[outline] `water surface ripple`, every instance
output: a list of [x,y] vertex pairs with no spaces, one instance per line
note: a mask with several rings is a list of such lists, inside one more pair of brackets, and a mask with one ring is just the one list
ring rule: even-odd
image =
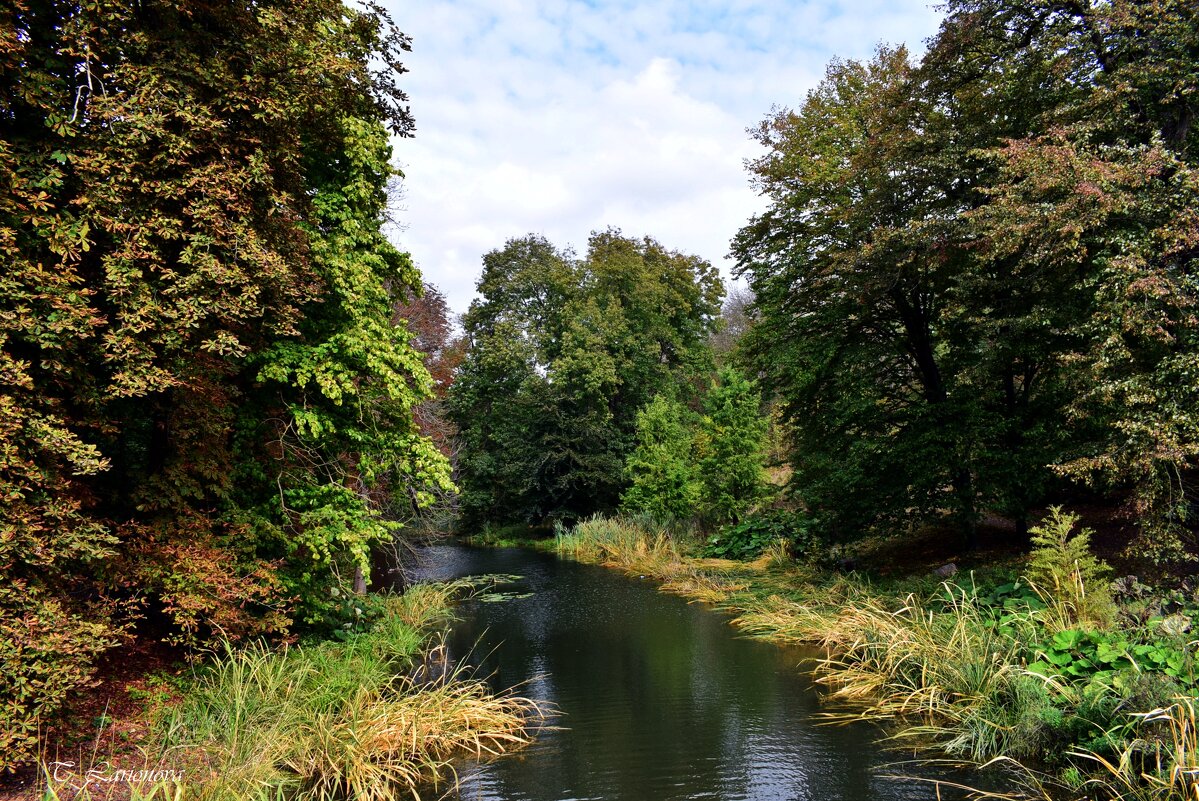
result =
[[533,745],[517,755],[463,768],[457,797],[469,801],[673,801],[692,798],[719,801],[907,801],[961,797],[923,781],[891,779],[883,767],[899,757],[872,744],[879,732],[870,726],[820,726],[818,695],[800,664],[813,653],[738,637],[723,615],[656,591],[653,583],[523,549],[479,549],[447,543],[420,549],[413,572],[418,580],[441,580],[481,574],[520,574],[521,580],[503,588],[533,593],[530,597],[498,602],[466,601],[447,641],[451,658],[469,661],[499,689],[520,685],[521,694],[551,703],[559,712]]

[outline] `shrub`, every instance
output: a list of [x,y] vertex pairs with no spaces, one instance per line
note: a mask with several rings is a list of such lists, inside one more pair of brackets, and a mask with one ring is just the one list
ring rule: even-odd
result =
[[796,513],[781,511],[771,511],[748,518],[737,524],[724,527],[721,531],[709,539],[703,551],[704,556],[742,560],[756,558],[765,550],[781,540],[787,543],[793,555],[803,555],[811,550],[808,522]]
[[1058,631],[1076,628],[1106,628],[1115,620],[1116,610],[1109,582],[1110,568],[1090,552],[1090,528],[1073,531],[1079,516],[1066,513],[1059,507],[1052,507],[1048,518],[1040,525],[1031,529],[1033,547],[1028,572],[1028,580],[1047,607],[1041,615],[1049,629]]
[[72,693],[90,684],[95,656],[115,643],[115,631],[103,623],[87,621],[65,610],[56,600],[26,594],[27,587],[18,582],[14,587],[0,589],[0,665],[4,666],[0,674],[0,774],[32,759],[37,750],[39,728],[64,705]]

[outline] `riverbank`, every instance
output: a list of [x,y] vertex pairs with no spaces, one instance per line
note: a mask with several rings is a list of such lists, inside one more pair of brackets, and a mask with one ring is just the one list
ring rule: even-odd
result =
[[275,649],[262,645],[227,650],[166,687],[143,707],[138,722],[120,721],[120,729],[145,728],[140,745],[108,739],[101,730],[90,752],[44,760],[41,783],[9,798],[68,799],[220,799],[224,801],[348,797],[373,801],[414,798],[421,787],[442,785],[453,779],[455,761],[461,757],[484,758],[518,749],[528,743],[540,711],[530,701],[511,695],[495,695],[486,684],[459,673],[447,664],[439,639],[455,596],[467,589],[463,584],[416,585],[403,595],[373,597],[371,605],[381,613],[373,623],[340,639],[306,643]]
[[999,760],[1010,767],[1032,797],[1169,801],[1199,798],[1199,761],[1195,709],[1195,643],[1177,623],[1125,602],[1109,625],[1072,624],[1073,601],[1040,595],[1022,579],[1019,565],[944,578],[926,575],[877,580],[858,574],[839,574],[794,562],[782,547],[770,549],[754,563],[701,558],[662,529],[619,520],[592,520],[535,545],[567,557],[659,580],[662,589],[733,613],[733,624],[756,638],[823,645],[828,655],[815,665],[832,719],[890,721],[891,742],[927,756],[980,765]]

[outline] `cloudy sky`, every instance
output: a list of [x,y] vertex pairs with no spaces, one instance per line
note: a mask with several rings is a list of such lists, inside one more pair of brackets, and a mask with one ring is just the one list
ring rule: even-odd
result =
[[396,142],[396,156],[406,175],[400,216],[406,228],[394,236],[412,254],[428,280],[443,289],[456,313],[464,311],[473,296],[482,254],[531,231],[583,252],[590,231],[614,226],[631,235],[651,235],[668,247],[702,256],[727,271],[728,240],[762,204],[749,187],[742,161],[758,151],[745,132],[776,106],[796,106],[820,78],[830,57],[868,58],[878,42],[905,43],[919,52],[940,19],[928,0],[416,0],[386,0],[399,27],[414,38],[405,83],[417,123],[416,138]]

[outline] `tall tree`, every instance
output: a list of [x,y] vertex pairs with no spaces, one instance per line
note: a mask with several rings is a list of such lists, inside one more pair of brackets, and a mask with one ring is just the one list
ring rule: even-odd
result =
[[733,247],[740,272],[749,276],[760,317],[749,342],[759,368],[782,400],[784,413],[796,432],[795,477],[801,495],[833,528],[850,531],[915,512],[927,517],[950,504],[967,530],[977,514],[972,458],[978,439],[973,391],[959,382],[944,333],[946,304],[957,259],[938,229],[957,200],[936,189],[934,172],[903,158],[922,116],[932,113],[913,91],[912,67],[905,50],[882,50],[870,64],[834,61],[824,82],[809,95],[800,112],[780,111],[763,122],[756,135],[769,152],[751,165],[759,189],[771,199],[771,207],[738,234]]
[[1138,550],[1163,558],[1181,553],[1193,491],[1187,477],[1199,452],[1199,422],[1195,416],[1196,302],[1195,255],[1199,247],[1194,218],[1198,140],[1194,125],[1199,87],[1199,13],[1191,2],[961,2],[951,3],[940,46],[929,55],[958,74],[978,51],[991,50],[991,83],[1028,61],[1052,62],[1056,102],[1042,114],[1044,122],[987,151],[999,171],[986,204],[974,217],[980,252],[992,265],[1008,265],[1014,275],[1055,289],[1030,306],[1026,320],[1059,320],[1062,305],[1078,310],[1071,322],[1081,334],[1060,351],[1076,377],[1077,390],[1069,403],[1071,423],[1085,430],[1083,440],[1054,465],[1060,473],[1103,487],[1129,490],[1143,533]]
[[369,503],[373,485],[395,479],[422,484],[444,482],[444,461],[412,428],[410,409],[431,384],[404,331],[390,326],[391,299],[418,280],[411,263],[380,235],[390,152],[385,129],[408,136],[413,124],[396,79],[408,41],[375,6],[353,11],[335,0],[209,4],[18,2],[0,10],[0,244],[7,262],[0,284],[0,482],[0,565],[6,578],[0,597],[6,671],[0,686],[0,753],[14,759],[28,753],[37,724],[88,673],[90,660],[149,606],[164,613],[185,641],[285,630],[296,617],[324,618],[332,592],[384,529]]
[[750,166],[771,207],[738,234],[733,250],[757,297],[758,321],[749,339],[752,354],[795,430],[796,489],[833,527],[852,532],[890,520],[925,521],[950,508],[967,532],[983,508],[1008,514],[1020,522],[1066,476],[1131,493],[1150,542],[1177,552],[1191,490],[1186,486],[1199,442],[1194,415],[1194,204],[1196,12],[1192,4],[1037,0],[962,0],[948,4],[946,20],[921,64],[912,66],[902,51],[882,50],[870,65],[837,62],[800,110],[774,113],[757,132],[768,153]]
[[574,517],[616,507],[625,484],[622,465],[633,446],[637,412],[681,375],[711,361],[706,346],[722,291],[716,271],[703,260],[668,251],[651,239],[636,240],[608,231],[592,234],[586,259],[558,250],[539,236],[516,240],[486,256],[479,290],[482,296],[463,318],[470,349],[451,395],[451,412],[462,433],[463,506],[469,524],[488,517],[535,522],[554,516]]

